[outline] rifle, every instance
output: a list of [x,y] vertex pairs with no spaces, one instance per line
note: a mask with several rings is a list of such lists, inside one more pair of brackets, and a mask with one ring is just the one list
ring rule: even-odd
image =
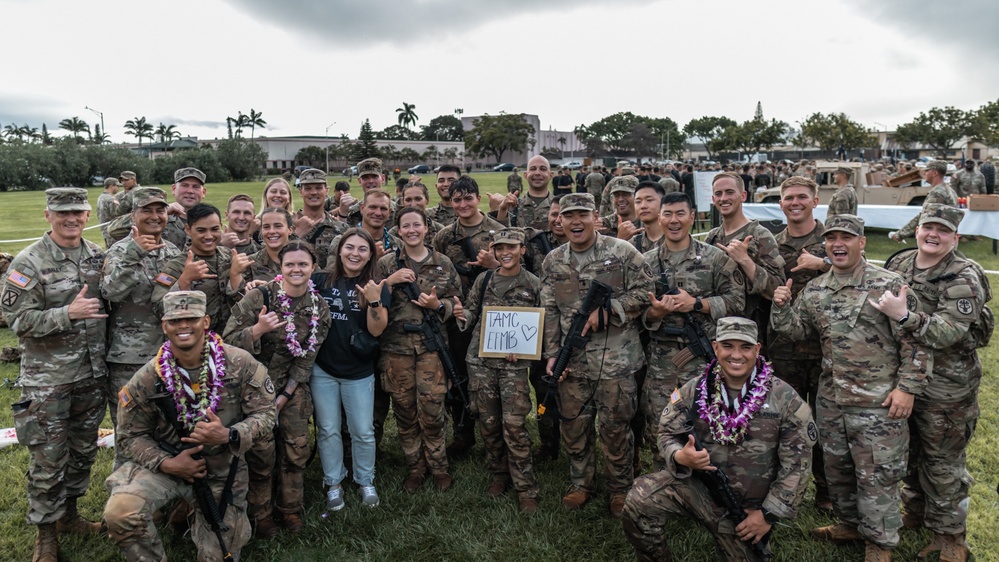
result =
[[592,311],[606,306],[613,294],[613,288],[596,280],[592,280],[579,310],[573,315],[570,327],[562,343],[551,375],[543,375],[541,379],[549,385],[543,400],[539,403],[538,414],[543,415],[547,408],[548,401],[553,395],[558,382],[569,362],[573,349],[583,349],[590,339],[590,335],[583,336],[582,331],[587,322]]
[[[714,502],[725,510],[725,515],[737,526],[748,517],[743,509],[741,500],[737,494],[731,487],[727,475],[722,468],[712,462],[711,464],[716,470],[693,470],[694,476],[704,484]],[[774,556],[768,545],[772,529],[757,543],[748,545],[749,549],[758,557],[763,560],[770,560]],[[694,427],[694,416],[697,411],[697,398],[696,393],[688,413],[687,420],[688,434],[694,437],[695,449],[699,451],[704,449]],[[708,389],[713,388],[713,374],[708,373]]]
[[[688,343],[688,347],[675,355],[671,361],[678,368],[682,368],[696,357],[704,357],[708,363],[716,359],[710,340],[706,335],[700,323],[696,321],[690,312],[678,313],[683,319],[683,327],[679,328],[662,324],[661,329],[665,334],[683,337]],[[657,296],[680,294],[677,288],[670,289],[662,262],[660,262],[660,279],[656,282]]]
[[[222,560],[234,560],[227,547],[222,533],[230,530],[224,522],[224,516],[228,505],[232,503],[232,488],[238,465],[239,457],[234,455],[225,484],[221,498],[221,508],[216,501],[209,485],[205,479],[197,478],[193,480],[192,487],[198,506],[217,538],[222,556]],[[160,408],[179,437],[183,437],[188,434],[182,422],[178,420],[176,408],[172,395],[164,391],[157,401]],[[157,440],[158,445],[171,455],[176,456],[189,447],[185,446],[179,448],[163,440]],[[192,455],[192,459],[199,460],[204,459],[200,452]],[[163,384],[158,381],[157,386]]]

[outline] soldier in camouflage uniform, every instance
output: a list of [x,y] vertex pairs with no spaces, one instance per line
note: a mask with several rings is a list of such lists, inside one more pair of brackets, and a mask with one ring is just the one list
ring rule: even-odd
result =
[[118,201],[115,196],[121,183],[115,178],[108,178],[104,180],[104,190],[98,198],[97,205],[97,213],[98,223],[102,224],[101,231],[104,238],[106,247],[109,248],[115,241],[108,235],[106,223],[110,221],[117,216],[116,211]]
[[97,430],[103,418],[106,399],[104,380],[108,372],[105,363],[106,310],[99,294],[100,273],[104,257],[101,248],[81,237],[91,211],[85,188],[54,188],[46,190],[47,205],[44,214],[52,229],[22,251],[12,261],[3,279],[2,310],[19,342],[22,353],[17,385],[22,389],[20,399],[11,406],[18,442],[29,449],[27,475],[28,524],[38,526],[33,561],[55,562],[57,558],[57,533],[97,534],[100,525],[84,520],[77,512],[77,499],[86,492],[97,451]]
[[600,172],[599,168],[595,166],[592,172],[587,175],[584,181],[584,187],[586,192],[591,194],[596,199],[601,197],[605,184],[605,179],[603,173]]
[[548,160],[544,157],[539,155],[531,158],[524,176],[528,183],[528,190],[525,194],[522,190],[517,205],[517,211],[514,226],[543,230],[547,227],[549,213],[553,197],[549,189],[549,184],[553,176]]
[[[362,188],[362,201],[355,200],[345,211],[346,201],[342,197],[337,213],[337,218],[350,226],[357,226],[361,221],[364,196],[371,191],[381,191],[386,182],[381,160],[377,158],[368,158],[357,163],[359,182]],[[390,220],[394,215],[397,209],[395,201],[390,194],[390,212],[385,220]]]
[[598,227],[603,235],[615,237],[624,240],[628,240],[638,232],[641,227],[642,223],[635,213],[634,194],[639,182],[635,176],[622,176],[611,180],[608,184],[607,188],[610,193],[613,204],[613,211],[600,219],[601,223]]
[[206,177],[203,172],[195,168],[182,168],[175,171],[173,184],[171,189],[176,201],[168,206],[169,220],[163,231],[163,238],[171,242],[180,249],[186,248],[189,242],[185,229],[186,212],[202,201],[206,194],[205,183]]
[[303,201],[303,209],[299,210],[295,217],[296,233],[299,238],[312,244],[316,250],[318,258],[317,265],[320,270],[326,267],[331,241],[347,229],[348,225],[340,220],[334,219],[332,215],[324,209],[329,192],[326,175],[323,171],[314,168],[301,171],[298,189]]
[[560,201],[563,196],[553,196],[549,207],[546,226],[540,229],[524,228],[526,252],[524,261],[529,271],[536,275],[540,275],[543,261],[547,255],[552,250],[567,240],[566,236],[561,224],[560,209]]
[[[426,213],[429,202],[429,192],[426,186],[420,182],[408,184],[403,190],[402,203],[400,208],[409,207],[414,207],[419,208]],[[439,232],[444,229],[444,225],[433,220],[428,220],[428,232],[424,242],[429,248],[433,248],[433,237]],[[398,227],[393,225],[394,226],[388,231],[393,240],[398,241]]]
[[[831,268],[831,262],[825,255],[824,225],[813,217],[813,210],[818,205],[817,184],[808,178],[793,176],[781,184],[781,208],[786,217],[787,227],[775,235],[781,257],[783,258],[786,278],[793,281],[791,288],[792,300],[796,299],[808,282]],[[794,341],[784,335],[770,331],[769,356],[777,375],[791,386],[814,409],[817,395],[819,378],[822,372],[822,349],[817,338]],[[812,472],[816,485],[815,502],[820,511],[831,512],[833,508],[825,480],[821,445],[817,443],[812,452]]]
[[[502,224],[488,217],[478,209],[481,198],[477,182],[469,176],[461,176],[450,188],[451,201],[458,219],[435,236],[434,247],[436,251],[447,256],[460,276],[462,294],[466,294],[477,277],[487,270],[499,266],[490,250],[494,234],[504,228]],[[455,424],[454,439],[448,450],[448,458],[456,459],[468,453],[475,443],[474,425],[470,418],[471,412],[457,400],[449,400],[448,407]],[[454,322],[448,322],[448,328],[450,345],[461,380],[467,380],[468,374],[464,355],[470,342],[471,334],[461,332]]]
[[263,247],[256,253],[250,256],[252,262],[248,269],[244,271],[244,280],[248,283],[252,281],[260,281],[269,282],[280,273],[280,262],[278,256],[279,252],[288,242],[292,229],[293,219],[291,213],[281,208],[268,208],[261,213],[261,225],[260,230]]
[[983,194],[987,193],[985,177],[981,171],[975,169],[975,162],[971,159],[967,159],[964,165],[964,169],[960,170],[952,176],[951,184],[958,197],[966,197],[977,194]]
[[[309,419],[314,411],[309,382],[317,350],[326,336],[331,322],[328,305],[311,286],[310,278],[315,268],[315,252],[307,242],[291,241],[280,252],[281,276],[251,291],[234,307],[223,336],[226,342],[248,351],[265,366],[277,390],[274,405],[277,411],[276,431],[262,435],[248,452],[246,458],[249,470],[249,516],[255,523],[258,534],[271,537],[277,532],[272,517],[274,507],[282,516],[285,527],[292,533],[300,532],[304,525],[301,516],[304,509],[304,471],[310,454],[309,435]],[[286,332],[285,324],[294,325],[294,332]]]
[[[923,209],[932,204],[942,204],[957,207],[958,205],[956,192],[943,181],[947,171],[947,162],[936,160],[928,163],[922,171],[923,179],[933,187],[924,199]],[[889,232],[888,237],[898,243],[914,235],[922,210],[897,231]]]
[[461,170],[457,166],[445,164],[440,167],[436,176],[436,181],[435,186],[440,198],[440,203],[436,206],[427,210],[427,214],[428,220],[435,221],[446,226],[456,221],[455,211],[451,203],[450,188],[453,183],[461,176]]
[[918,250],[896,254],[885,267],[901,275],[909,290],[916,294],[915,307],[911,311],[904,290],[898,297],[886,295],[886,303],[878,307],[921,344],[933,349],[933,372],[925,392],[917,397],[909,424],[911,438],[908,473],[904,479],[902,498],[907,511],[902,522],[908,527],[924,526],[934,532],[933,542],[919,554],[921,558],[933,551],[941,550],[940,561],[965,561],[968,555],[965,534],[971,478],[966,466],[966,448],[975,430],[979,409],[977,397],[982,375],[982,366],[975,348],[984,344],[973,332],[981,312],[992,295],[987,279],[975,263],[956,255],[958,226],[965,215],[959,208],[932,204],[922,214],[916,236]]
[[[174,370],[185,369],[193,378],[209,360],[207,347],[224,356],[224,368],[206,369],[212,378],[222,377],[217,407],[197,417],[194,427],[185,427],[189,436],[181,438],[177,430],[178,421],[164,413],[162,402],[167,401],[179,410],[175,396],[164,384],[161,375],[162,368],[155,359],[144,365],[118,394],[120,424],[116,444],[128,460],[107,478],[106,484],[111,494],[104,511],[109,533],[128,561],[167,560],[153,520],[154,513],[178,498],[189,504],[197,505],[191,481],[196,478],[207,481],[216,500],[222,497],[234,456],[242,456],[263,436],[271,433],[275,421],[274,386],[264,367],[243,350],[223,344],[217,335],[206,332],[209,322],[202,292],[179,291],[165,296],[162,329],[170,343]],[[231,489],[233,502],[225,509],[223,538],[234,560],[239,560],[240,551],[251,535],[246,513],[247,473],[244,461],[238,461]],[[204,513],[196,509],[192,529],[192,537],[197,548],[199,561],[223,560],[218,540]],[[183,451],[174,457],[162,447],[162,443]],[[182,378],[178,373],[173,384],[179,384]],[[198,452],[203,458],[193,458]]]
[[118,203],[115,209],[115,217],[131,213],[133,205],[134,188],[140,187],[137,182],[137,178],[135,172],[131,171],[124,171],[118,176],[121,183],[122,190],[115,196]]
[[[658,436],[659,447],[669,461],[664,471],[637,478],[626,500],[624,523],[625,534],[634,547],[638,561],[671,560],[671,554],[664,527],[668,519],[693,517],[707,527],[715,539],[719,560],[764,562],[749,548],[753,542],[763,539],[779,520],[794,518],[808,481],[810,460],[809,449],[815,444],[818,434],[810,409],[791,387],[774,375],[760,352],[755,322],[739,317],[729,317],[718,320],[717,341],[712,343],[718,359],[707,382],[704,374],[676,390],[661,412]],[[732,393],[757,387],[764,393],[758,403],[747,397],[737,408],[749,417],[743,433],[732,440],[712,429],[724,405],[711,410],[713,394],[727,404]],[[713,499],[709,490],[693,472],[708,469],[711,464],[724,471],[733,490],[741,500],[748,517],[737,526]],[[702,399],[707,403],[704,411],[698,410],[697,402]]]
[[[4,252],[0,252],[0,276],[5,274],[10,264],[14,260],[14,255]],[[3,353],[0,353],[0,361],[14,361],[19,360],[19,353],[14,357],[10,359],[7,359],[8,349],[17,351],[17,348],[4,348]],[[8,327],[8,323],[5,319],[1,309],[0,312],[0,328],[4,328]]]
[[255,208],[252,197],[246,194],[235,194],[228,200],[225,217],[226,227],[220,242],[221,246],[234,249],[240,254],[251,255],[260,250],[260,244],[254,240],[251,230],[254,222]]
[[733,315],[737,315],[752,319],[760,326],[761,340],[766,354],[767,335],[766,327],[769,321],[771,302],[774,290],[785,282],[784,271],[784,262],[773,234],[757,221],[748,219],[743,213],[742,206],[747,194],[741,176],[732,172],[722,172],[712,179],[712,201],[722,217],[722,224],[710,231],[704,240],[706,244],[717,246],[726,252],[738,265],[745,276],[746,299],[743,311],[728,311]]
[[[376,242],[376,254],[373,259],[392,253],[400,247],[401,241],[394,235],[390,231],[389,223],[393,214],[391,207],[391,197],[386,191],[373,189],[366,192],[361,201],[361,220],[353,226],[364,229]],[[340,240],[339,232],[332,240],[328,249],[328,253],[335,252]]]
[[898,293],[903,281],[898,275],[867,263],[862,254],[865,243],[862,219],[853,215],[834,215],[825,224],[826,251],[832,261],[831,271],[810,281],[792,305],[790,287],[785,285],[775,291],[771,327],[795,341],[819,337],[823,352],[823,369],[817,402],[817,420],[822,437],[826,479],[839,524],[812,529],[815,540],[842,542],[866,540],[866,562],[891,560],[891,549],[898,544],[900,522],[898,485],[905,472],[909,438],[907,421],[915,396],[925,392],[931,357],[897,323],[870,305],[886,292]]
[[486,467],[492,476],[486,495],[499,498],[512,484],[518,495],[521,512],[534,513],[538,508],[538,483],[532,468],[531,439],[526,426],[526,417],[532,407],[528,373],[531,361],[510,356],[503,358],[483,358],[478,356],[480,325],[483,306],[498,306],[538,307],[540,303],[540,283],[537,277],[521,267],[521,259],[525,251],[523,231],[515,227],[498,231],[491,248],[501,267],[479,276],[467,294],[467,308],[456,303],[454,312],[459,328],[473,335],[466,357],[470,376],[469,387],[472,410],[477,417],[480,432],[486,451]]
[[[422,485],[429,470],[437,487],[446,491],[452,484],[445,445],[446,425],[444,402],[448,382],[437,353],[428,350],[421,334],[404,330],[406,324],[419,324],[424,321],[421,307],[434,311],[441,324],[451,318],[460,290],[458,275],[448,257],[425,246],[423,239],[426,233],[426,215],[416,208],[405,208],[396,218],[404,245],[397,253],[383,256],[376,265],[375,279],[387,281],[393,290],[387,329],[380,336],[379,369],[383,386],[391,395],[400,444],[404,454],[408,474],[403,484],[405,491],[414,492]],[[421,293],[416,303],[404,292],[404,286],[415,281]]]
[[629,176],[636,179],[635,185],[637,185],[637,179],[635,169],[626,163],[618,163],[618,167],[615,171],[616,175],[606,181],[599,202],[598,210],[601,217],[614,213],[614,206],[613,197],[610,191],[615,178],[620,177]]
[[[167,261],[182,253],[174,244],[161,237],[167,221],[167,206],[164,190],[153,187],[136,188],[131,216],[133,225],[131,234],[113,245],[108,251],[102,277],[101,290],[103,297],[111,304],[109,324],[109,343],[106,359],[109,369],[107,384],[108,395],[112,396],[129,381],[138,369],[153,357],[163,341],[160,319],[151,305],[154,285],[171,286],[174,280],[160,273]],[[117,402],[112,399],[109,403],[113,424],[117,419]],[[115,452],[116,468],[123,462],[118,448]]]
[[[660,223],[665,233],[663,244],[645,254],[644,258],[651,268],[655,283],[655,292],[649,308],[642,313],[642,322],[651,337],[650,343],[645,347],[648,370],[641,393],[640,408],[648,420],[656,420],[669,400],[670,393],[702,372],[709,358],[705,355],[695,356],[688,348],[698,342],[689,341],[682,332],[687,316],[700,325],[709,341],[714,337],[716,320],[742,310],[745,296],[743,275],[736,264],[723,251],[694,239],[689,233],[696,217],[686,193],[674,192],[664,197],[661,204]],[[647,434],[656,462],[661,466],[665,460],[658,450],[654,427],[650,425]]]
[[221,333],[224,329],[237,296],[243,288],[243,272],[250,266],[251,258],[232,249],[219,247],[219,242],[222,236],[221,217],[220,211],[212,205],[200,203],[187,212],[187,235],[192,241],[187,253],[180,253],[164,263],[157,278],[170,283],[156,283],[153,288],[152,301],[156,313],[161,315],[163,298],[168,291],[184,291],[195,290],[204,293],[207,299],[208,315],[211,319],[210,330]]
[[834,181],[839,187],[830,200],[828,206],[827,217],[839,214],[846,214],[857,215],[858,200],[855,188],[850,183],[853,173],[850,168],[840,167],[833,174]]
[[508,193],[521,192],[523,191],[523,183],[519,173],[519,168],[515,166],[511,173],[507,177],[507,187]]
[[653,288],[651,270],[637,250],[626,242],[596,233],[597,216],[593,197],[588,194],[567,194],[561,201],[562,224],[568,236],[568,243],[553,250],[543,263],[541,302],[546,311],[544,337],[547,370],[550,375],[565,337],[592,281],[598,281],[613,288],[613,294],[606,306],[592,311],[584,330],[591,338],[584,348],[573,352],[558,388],[562,417],[561,429],[563,445],[570,458],[571,487],[563,498],[563,505],[570,510],[581,509],[595,491],[596,454],[595,419],[599,415],[599,438],[604,456],[606,487],[610,495],[610,512],[617,517],[623,508],[624,497],[633,479],[633,436],[629,426],[637,407],[637,386],[634,373],[645,363],[644,353],[636,343],[639,339],[638,317],[649,304],[649,295]]
[[666,193],[657,182],[646,181],[639,184],[635,191],[634,198],[634,205],[636,217],[640,222],[641,226],[634,235],[626,239],[638,249],[640,253],[644,254],[661,245],[664,239],[664,232],[659,223],[659,218],[662,199]]

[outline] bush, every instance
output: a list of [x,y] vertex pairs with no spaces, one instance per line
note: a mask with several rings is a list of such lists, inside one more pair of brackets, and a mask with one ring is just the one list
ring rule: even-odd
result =
[[267,155],[259,145],[242,139],[227,139],[219,142],[216,150],[219,162],[227,171],[232,181],[247,181],[255,179],[262,174]]
[[153,182],[163,185],[169,185],[173,183],[174,173],[177,169],[188,167],[194,167],[204,172],[208,182],[225,182],[230,180],[230,174],[221,164],[215,150],[208,147],[194,149],[180,150],[174,152],[167,156],[157,158],[153,161],[154,167],[152,174]]
[[0,191],[17,190],[39,190],[54,186],[69,186],[88,187],[92,176],[116,177],[122,170],[134,170],[141,180],[150,177],[152,164],[147,158],[137,155],[126,149],[94,145],[80,145],[72,139],[60,139],[49,145],[14,142],[0,145]]

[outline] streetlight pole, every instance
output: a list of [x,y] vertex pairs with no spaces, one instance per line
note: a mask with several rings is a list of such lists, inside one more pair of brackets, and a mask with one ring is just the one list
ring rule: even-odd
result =
[[335,121],[325,128],[325,160],[326,158],[325,170],[326,174],[329,174],[329,134],[328,136],[329,129],[336,125]]
[[[100,117],[101,121],[101,134],[106,136],[106,131],[104,123],[103,113],[95,109],[88,107],[90,106],[85,106],[85,110],[86,109],[92,112]],[[100,144],[104,145],[103,144],[103,136]]]

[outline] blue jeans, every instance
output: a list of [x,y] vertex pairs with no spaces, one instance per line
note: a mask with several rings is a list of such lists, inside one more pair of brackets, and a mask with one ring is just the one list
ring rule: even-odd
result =
[[331,486],[340,484],[347,474],[343,461],[343,442],[341,434],[341,420],[345,412],[352,445],[353,479],[359,485],[372,485],[374,480],[376,448],[373,423],[374,393],[374,374],[359,380],[340,379],[329,374],[314,364],[310,384],[313,397],[318,449],[323,468],[324,484]]

